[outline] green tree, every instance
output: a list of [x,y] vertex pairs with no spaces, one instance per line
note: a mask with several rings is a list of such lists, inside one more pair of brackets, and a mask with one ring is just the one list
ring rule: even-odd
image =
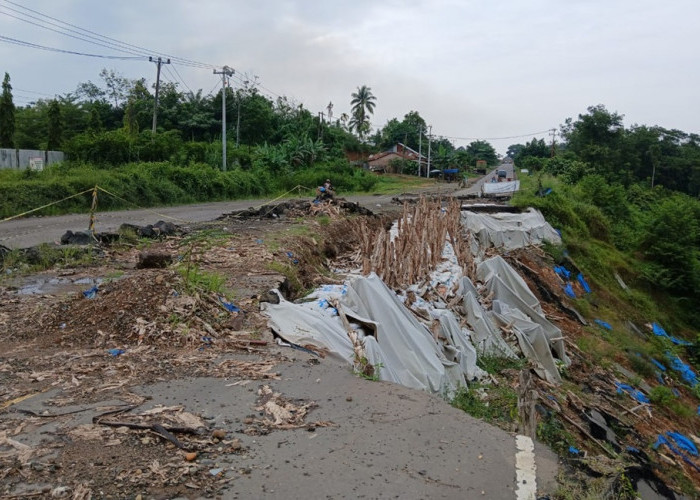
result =
[[510,159],[515,159],[516,157],[519,153],[525,146],[522,144],[514,144],[509,146],[508,146],[506,154],[506,156],[512,158]]
[[549,158],[551,155],[551,150],[545,143],[544,139],[537,139],[533,138],[532,140],[521,147],[513,158],[516,165],[524,166],[523,163],[525,159],[533,157],[536,158]]
[[350,122],[350,126],[362,139],[370,132],[371,128],[369,116],[373,114],[376,103],[376,98],[373,94],[370,87],[363,85],[357,88],[357,91],[351,94],[352,117]]
[[697,296],[700,289],[700,206],[697,201],[683,194],[676,193],[664,200],[651,211],[639,248],[645,258],[644,274],[653,286],[688,296]]
[[478,140],[472,142],[466,147],[466,151],[476,160],[485,160],[489,166],[497,165],[499,161],[496,151],[491,144],[486,141]]
[[610,112],[602,105],[588,107],[588,114],[580,114],[575,122],[568,118],[562,128],[562,135],[566,141],[567,150],[589,165],[592,173],[600,173],[610,180],[615,181],[625,180],[626,172],[623,168],[625,161],[623,143],[625,133],[622,121],[624,117],[614,112]]
[[398,121],[395,117],[388,121],[381,131],[379,146],[384,149],[389,148],[400,142],[417,151],[419,150],[419,136],[421,129],[424,135],[427,130],[426,121],[415,111],[411,111],[404,116],[403,121]]
[[15,106],[13,101],[12,90],[9,73],[5,72],[2,87],[2,94],[0,97],[0,147],[5,148],[14,148],[15,121]]
[[107,89],[106,93],[114,102],[114,107],[116,108],[120,107],[127,97],[132,86],[132,82],[114,71],[103,68],[99,75],[104,81]]
[[63,126],[60,106],[58,100],[52,99],[49,104],[47,114],[48,121],[47,140],[47,150],[59,150],[62,142]]

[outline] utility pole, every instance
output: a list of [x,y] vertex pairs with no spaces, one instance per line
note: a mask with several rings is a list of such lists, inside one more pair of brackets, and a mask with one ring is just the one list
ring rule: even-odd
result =
[[153,115],[152,126],[152,134],[154,137],[156,133],[157,121],[157,113],[159,93],[159,87],[161,68],[162,64],[170,64],[171,62],[169,58],[163,61],[161,57],[154,59],[153,57],[149,57],[149,62],[155,62],[157,66],[157,76],[155,90],[155,95]]
[[322,112],[318,112],[319,121],[318,130],[318,138],[316,139],[320,140],[322,135],[322,126],[324,117],[324,113]]
[[422,150],[421,152],[422,146],[422,124],[420,124],[419,127],[419,148],[418,169],[418,176],[421,177],[422,167]]
[[555,144],[555,140],[557,132],[556,129],[551,129],[550,134],[552,138],[551,147],[551,157],[554,157],[555,155],[555,150],[556,148]]
[[431,149],[432,129],[432,125],[428,125],[429,130],[428,137],[429,141],[428,148],[428,156],[427,169],[427,173],[426,177],[428,178],[430,177],[431,159]]
[[222,169],[225,173],[227,169],[227,154],[226,131],[226,98],[227,78],[234,74],[234,70],[225,65],[220,72],[213,69],[213,74],[222,74]]

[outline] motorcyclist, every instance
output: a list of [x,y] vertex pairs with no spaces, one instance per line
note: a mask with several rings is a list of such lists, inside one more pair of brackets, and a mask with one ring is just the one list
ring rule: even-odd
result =
[[330,179],[326,179],[323,185],[318,187],[316,193],[316,200],[322,201],[325,200],[331,200],[334,198],[335,194],[333,187],[331,183]]

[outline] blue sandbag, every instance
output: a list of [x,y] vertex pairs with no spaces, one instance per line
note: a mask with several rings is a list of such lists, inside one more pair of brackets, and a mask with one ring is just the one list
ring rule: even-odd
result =
[[653,358],[651,358],[651,362],[659,369],[664,372],[666,371],[666,367],[660,362]]
[[573,446],[570,446],[569,449],[569,453],[573,454],[574,455],[578,455],[581,453],[580,450],[579,450]]
[[577,281],[579,282],[586,293],[591,293],[591,290],[582,273],[579,273],[577,277]]
[[670,339],[674,344],[684,346],[688,346],[693,345],[693,343],[673,336],[668,335],[668,333],[658,324],[654,322],[652,325],[652,330],[655,335],[665,337]]
[[223,300],[223,298],[220,298],[220,301],[223,306],[230,312],[241,312],[240,308],[235,305],[231,303],[229,303]]
[[639,390],[634,388],[627,384],[616,383],[617,389],[617,393],[621,394],[624,392],[628,393],[631,397],[641,403],[650,403],[649,398],[643,393]]
[[563,266],[554,265],[554,271],[559,275],[564,278],[568,280],[570,278],[571,272]]
[[672,438],[678,447],[688,452],[694,456],[698,456],[698,451],[696,447],[692,441],[687,437],[681,433],[669,431],[665,433],[668,437]]
[[678,338],[673,336],[669,336],[669,338],[674,344],[684,346],[689,346],[693,345],[693,343],[682,339],[678,339]]
[[[687,463],[693,467],[696,471],[700,471],[700,468],[694,463],[680,450],[670,441],[663,435],[659,434],[655,443],[652,445],[654,449],[657,449],[661,444],[665,444],[671,451],[678,455]],[[670,435],[671,433],[666,432]],[[681,435],[683,438],[685,437]]]
[[664,329],[661,326],[654,322],[653,324],[652,322],[652,330],[655,335],[668,337],[668,335]]
[[612,330],[612,326],[608,323],[604,321],[599,319],[595,319],[594,322],[600,326],[608,330]]
[[93,299],[95,298],[98,291],[98,286],[94,286],[88,290],[86,290],[82,292],[84,297],[88,299]]
[[564,291],[569,297],[576,298],[576,296],[571,284],[572,283],[566,283],[568,284],[564,287]]
[[677,356],[673,356],[671,353],[667,352],[666,354],[667,358],[671,361],[671,368],[676,371],[680,373],[683,380],[693,387],[695,387],[698,383],[697,376],[695,372]]
[[108,349],[108,351],[107,352],[112,356],[116,357],[120,355],[125,353],[126,351],[122,349],[115,348],[113,349]]

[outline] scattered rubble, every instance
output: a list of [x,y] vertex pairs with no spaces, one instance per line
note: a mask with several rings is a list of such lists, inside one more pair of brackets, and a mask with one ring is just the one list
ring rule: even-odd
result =
[[[145,248],[112,245],[110,237],[100,236],[91,262],[69,271],[72,287],[24,295],[9,281],[0,284],[0,485],[0,496],[110,497],[214,495],[248,470],[221,467],[220,459],[251,454],[248,438],[299,429],[312,435],[336,424],[313,416],[322,400],[292,399],[274,387],[283,379],[278,365],[299,353],[312,354],[308,366],[336,356],[369,380],[388,380],[448,396],[473,383],[484,396],[495,387],[515,391],[521,432],[547,437],[577,472],[610,478],[611,488],[648,488],[669,499],[677,494],[668,487],[680,478],[698,487],[700,462],[689,444],[697,445],[697,415],[680,420],[648,399],[657,383],[637,375],[631,362],[669,369],[686,366],[682,358],[654,359],[623,352],[615,367],[597,363],[586,343],[595,345],[620,326],[605,328],[577,310],[571,297],[604,296],[579,275],[574,262],[558,262],[571,274],[568,278],[556,270],[550,258],[531,244],[556,237],[538,222],[526,236],[509,232],[494,236],[481,216],[466,224],[481,224],[466,232],[460,203],[420,200],[401,204],[402,214],[385,219],[344,200],[320,203],[290,201],[227,214],[201,231],[163,223],[122,229],[153,241]],[[248,416],[226,429],[180,403],[152,407],[137,387],[187,377],[208,377],[257,392]],[[322,238],[274,234],[301,217],[319,229],[318,214],[326,217]],[[680,406],[698,408],[692,391],[667,373],[660,377]],[[384,347],[392,332],[386,325],[401,322],[402,342],[414,342],[410,361],[405,349]],[[519,367],[487,372],[480,358],[489,356],[523,360]],[[84,234],[66,235],[66,244],[84,245]],[[511,221],[520,216],[533,219],[533,214],[512,214],[495,217]],[[471,207],[470,213],[488,214],[495,209]],[[304,329],[289,328],[290,318],[303,323]],[[10,251],[0,247],[0,262]],[[289,314],[275,320],[274,310]],[[347,275],[366,276],[348,282]],[[632,323],[644,339],[650,337]],[[366,216],[345,218],[348,213]]]

